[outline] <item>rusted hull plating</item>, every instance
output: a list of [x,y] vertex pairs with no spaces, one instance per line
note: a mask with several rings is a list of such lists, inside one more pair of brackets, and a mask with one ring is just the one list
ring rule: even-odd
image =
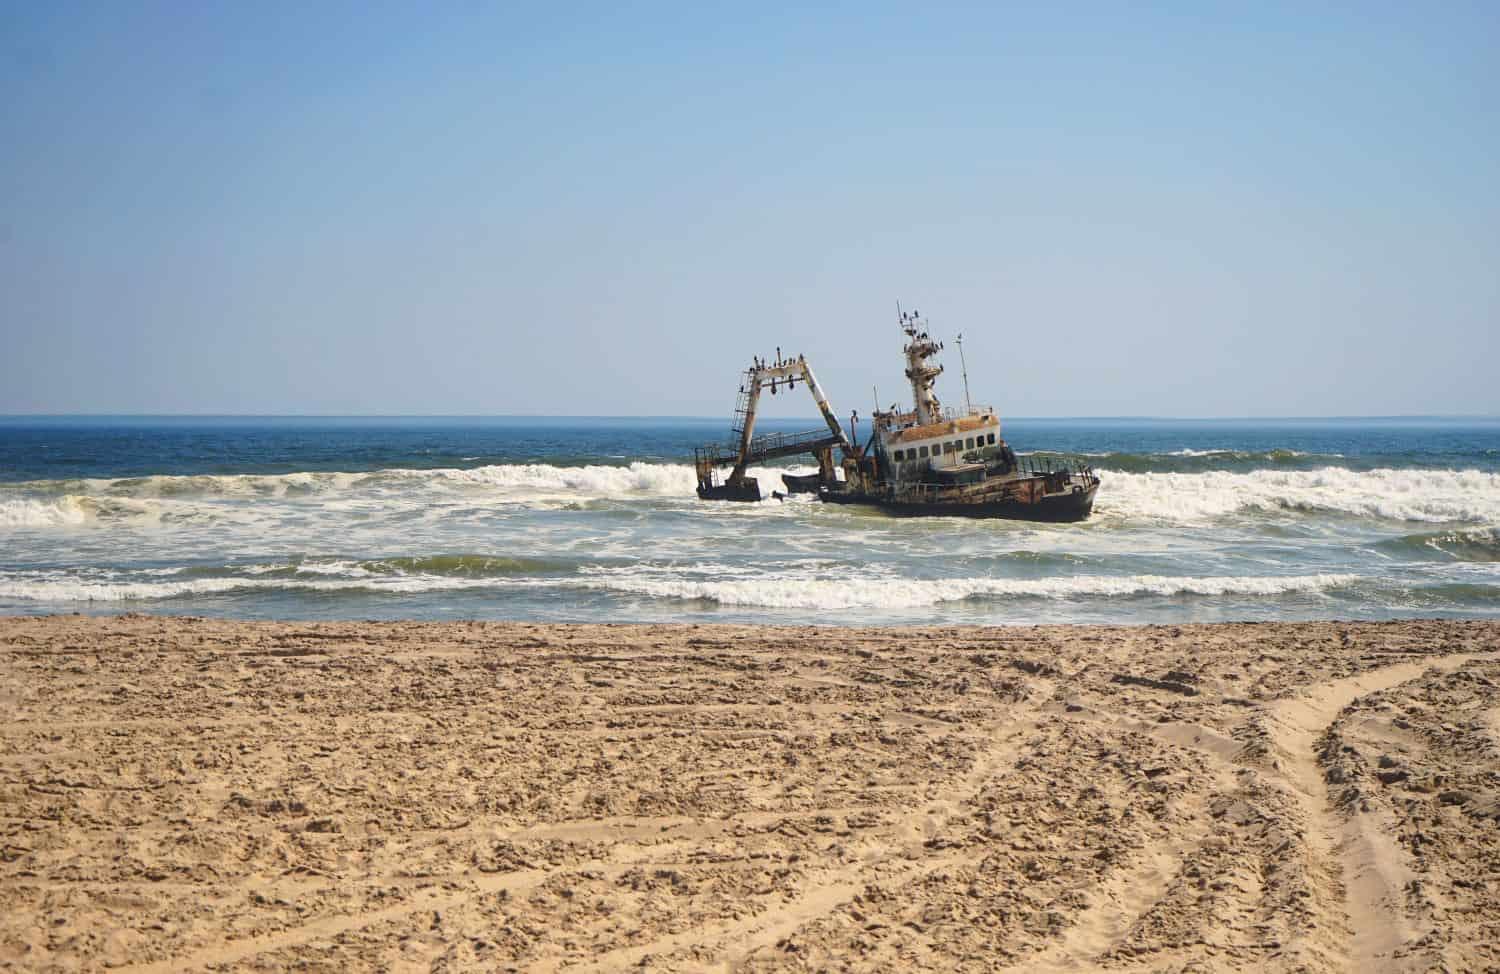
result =
[[784,474],[780,477],[788,492],[793,494],[806,493],[817,493],[825,486],[823,477],[819,474],[800,475]]
[[842,490],[830,490],[819,493],[821,500],[830,503],[873,506],[893,514],[905,516],[950,516],[980,518],[997,518],[1049,522],[1074,522],[1084,520],[1090,515],[1098,485],[1096,480],[1091,483],[1075,485],[1065,492],[1027,496],[1025,492],[997,491],[981,494],[960,490],[936,490],[924,493],[920,498],[898,498],[889,494]]
[[700,483],[697,492],[699,499],[745,502],[758,502],[761,498],[757,478],[744,477],[737,482],[720,484],[712,483]]

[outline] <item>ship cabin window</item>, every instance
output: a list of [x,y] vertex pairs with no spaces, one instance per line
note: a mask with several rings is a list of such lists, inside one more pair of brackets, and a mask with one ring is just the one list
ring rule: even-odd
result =
[[929,455],[929,448],[924,445],[919,448],[919,457],[923,458],[927,458]]
[[973,449],[975,446],[975,442],[974,438],[967,438],[965,442],[965,449]]
[[994,433],[990,433],[988,436],[988,443],[991,445],[995,444],[996,438]]
[[901,462],[905,459],[905,455],[904,451],[900,450],[896,450],[894,453],[894,460],[897,462]]

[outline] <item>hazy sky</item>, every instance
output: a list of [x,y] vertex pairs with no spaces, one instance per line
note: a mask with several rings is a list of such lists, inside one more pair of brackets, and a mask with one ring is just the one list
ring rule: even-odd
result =
[[[685,5],[478,4],[36,3],[0,1],[0,412],[725,414],[751,355],[804,351],[841,413],[903,393],[895,301],[921,309],[941,336],[964,332],[974,396],[1007,414],[1227,416],[1500,413],[1500,3],[1073,6],[1071,14],[1020,7]],[[946,400],[962,398],[951,341]],[[801,396],[782,411],[811,414]]]

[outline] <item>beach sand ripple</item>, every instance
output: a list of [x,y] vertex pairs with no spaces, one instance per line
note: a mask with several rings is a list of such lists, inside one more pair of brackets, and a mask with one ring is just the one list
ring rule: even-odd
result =
[[0,966],[22,969],[225,970],[1150,970],[1483,970],[1500,962],[1500,623],[1453,621],[1109,627],[854,629],[433,623],[267,623],[133,616],[0,619]]

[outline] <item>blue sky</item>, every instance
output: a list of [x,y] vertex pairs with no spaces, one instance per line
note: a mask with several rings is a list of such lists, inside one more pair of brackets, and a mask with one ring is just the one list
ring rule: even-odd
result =
[[[0,412],[724,414],[748,358],[781,347],[807,354],[839,409],[896,398],[902,383],[895,301],[924,311],[942,336],[964,332],[974,396],[1012,415],[1274,416],[1500,412],[1500,57],[1500,5],[1079,5],[1064,11],[999,6],[543,5],[48,4],[0,3]],[[961,397],[955,361],[944,386],[950,403]]]

